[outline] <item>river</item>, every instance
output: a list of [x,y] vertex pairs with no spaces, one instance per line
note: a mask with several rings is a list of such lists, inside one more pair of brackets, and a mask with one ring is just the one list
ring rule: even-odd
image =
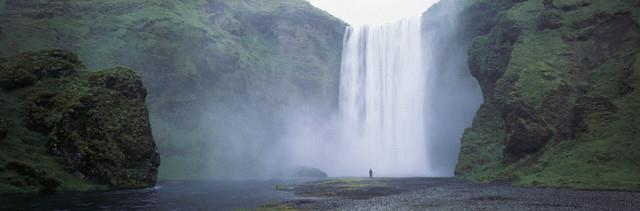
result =
[[261,205],[277,203],[293,199],[294,195],[288,191],[276,191],[276,185],[291,185],[311,180],[236,180],[204,181],[170,181],[160,182],[155,188],[101,192],[79,193],[62,193],[39,196],[0,196],[0,210],[129,210],[133,209],[154,210],[230,210],[246,208],[254,208]]

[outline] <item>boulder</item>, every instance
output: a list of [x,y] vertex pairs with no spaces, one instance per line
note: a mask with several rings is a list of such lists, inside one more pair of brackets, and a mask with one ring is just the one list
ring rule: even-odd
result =
[[50,133],[48,143],[50,148],[50,152],[64,160],[65,168],[70,172],[79,172],[91,181],[119,188],[144,187],[153,186],[157,180],[156,176],[160,160],[158,151],[152,136],[145,100],[146,92],[139,77],[131,70],[124,68],[115,68],[108,70],[84,75],[84,79],[93,92],[78,94],[76,103],[66,108]]
[[[7,99],[8,106],[0,106],[3,117],[22,121],[12,121],[11,127],[23,132],[12,134],[18,140],[32,140],[17,146],[7,143],[13,148],[19,149],[24,146],[30,150],[24,150],[28,159],[21,157],[13,158],[16,162],[9,162],[5,168],[16,172],[17,176],[9,181],[0,180],[0,184],[7,184],[25,192],[48,192],[55,191],[59,185],[64,190],[73,190],[78,187],[68,183],[91,183],[116,189],[148,187],[155,185],[160,160],[158,151],[152,135],[145,99],[147,92],[140,78],[133,70],[119,67],[98,71],[81,71],[84,66],[73,53],[55,49],[36,52],[30,52],[0,59],[1,74],[20,72],[31,80],[30,85],[11,82],[2,88],[21,88],[20,92],[11,90],[0,92],[0,96]],[[7,135],[6,125],[0,118],[0,139]],[[60,166],[43,166],[36,163],[61,162]],[[65,171],[69,176],[58,177]]]
[[319,169],[311,167],[300,167],[296,169],[294,173],[294,177],[298,177],[317,178],[324,178],[328,177],[327,173]]

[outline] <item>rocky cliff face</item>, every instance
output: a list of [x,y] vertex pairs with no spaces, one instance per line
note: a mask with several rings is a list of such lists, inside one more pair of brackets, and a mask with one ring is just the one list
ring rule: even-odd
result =
[[153,186],[156,182],[159,163],[159,155],[151,133],[147,109],[145,103],[146,91],[140,78],[132,70],[124,68],[115,68],[93,72],[83,71],[83,65],[76,55],[62,50],[47,50],[33,53],[25,53],[0,59],[0,113],[2,118],[0,122],[0,185],[0,193],[39,192],[92,190],[108,188],[132,188]]
[[510,181],[520,184],[593,188],[640,189],[640,142],[638,138],[640,113],[640,51],[640,2],[634,1],[565,0],[530,0],[526,1],[473,1],[462,15],[473,41],[469,49],[469,69],[481,84],[485,101],[476,115],[473,126],[465,131],[456,175],[480,181]]
[[[223,145],[248,139],[255,140],[254,146],[264,145],[276,138],[283,125],[279,115],[296,101],[311,102],[326,110],[336,109],[339,65],[344,23],[316,9],[304,0],[241,0],[237,1],[215,0],[160,1],[154,0],[131,1],[127,0],[103,1],[97,0],[75,1],[0,0],[0,55],[10,55],[18,52],[53,47],[67,49],[77,53],[90,69],[100,69],[115,65],[130,67],[140,74],[149,91],[148,101],[152,126],[163,157],[162,177],[176,179],[194,177],[209,178],[214,166],[210,161],[224,161],[219,155],[230,151]],[[245,134],[228,134],[232,131],[244,131]],[[244,137],[250,131],[254,137]]]

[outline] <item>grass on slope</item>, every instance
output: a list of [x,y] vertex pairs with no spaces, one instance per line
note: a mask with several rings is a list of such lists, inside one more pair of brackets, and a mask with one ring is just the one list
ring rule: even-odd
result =
[[[523,31],[513,49],[509,63],[504,75],[497,83],[498,95],[502,91],[506,93],[498,98],[508,101],[523,101],[540,111],[548,108],[541,107],[541,103],[547,94],[565,83],[569,86],[580,91],[577,95],[588,96],[603,96],[611,100],[617,109],[613,117],[605,117],[596,112],[584,120],[589,130],[572,139],[560,140],[556,137],[552,138],[540,152],[526,156],[514,162],[506,162],[503,157],[503,128],[494,124],[495,120],[489,117],[500,118],[500,114],[481,109],[478,113],[473,128],[466,130],[458,170],[466,170],[464,177],[479,181],[512,181],[516,184],[594,189],[640,190],[640,135],[640,91],[640,53],[637,48],[627,47],[607,55],[605,62],[590,70],[590,76],[583,73],[569,72],[577,67],[581,70],[585,69],[584,63],[573,58],[589,55],[579,50],[590,48],[570,46],[566,40],[581,40],[580,36],[591,33],[596,26],[587,25],[599,22],[598,18],[627,12],[631,14],[636,24],[640,23],[638,4],[627,1],[583,0],[557,0],[553,1],[562,26],[556,29],[539,29],[538,23],[543,6],[543,0],[532,0],[518,3],[505,13],[507,18],[514,21]],[[628,33],[622,40],[638,40],[638,34]],[[576,93],[569,95],[569,103],[576,107]],[[630,92],[621,94],[621,89],[628,85]],[[590,45],[604,45],[599,42]],[[606,49],[610,46],[602,46]]]
[[[26,164],[27,168],[44,173],[46,177],[55,178],[60,184],[56,191],[78,191],[105,190],[106,187],[98,185],[85,181],[79,179],[65,171],[61,160],[51,157],[47,151],[47,136],[37,133],[19,125],[24,125],[25,112],[21,109],[27,101],[18,100],[25,97],[31,90],[29,88],[9,93],[0,89],[0,95],[2,103],[0,105],[0,111],[4,120],[7,124],[9,133],[6,138],[0,141],[0,179],[4,184],[0,184],[0,194],[17,193],[36,193],[40,191],[37,186],[38,181],[34,181],[35,178],[30,178],[19,174],[14,170],[7,168],[9,163],[15,163]],[[22,188],[16,188],[16,186],[22,186]],[[14,185],[7,185],[5,184],[16,184]]]

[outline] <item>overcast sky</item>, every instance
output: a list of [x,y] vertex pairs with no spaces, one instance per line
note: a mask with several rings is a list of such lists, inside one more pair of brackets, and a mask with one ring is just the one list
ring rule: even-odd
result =
[[343,20],[352,25],[377,24],[399,20],[406,17],[418,16],[429,8],[433,3],[439,0],[307,0],[317,7],[322,9]]

